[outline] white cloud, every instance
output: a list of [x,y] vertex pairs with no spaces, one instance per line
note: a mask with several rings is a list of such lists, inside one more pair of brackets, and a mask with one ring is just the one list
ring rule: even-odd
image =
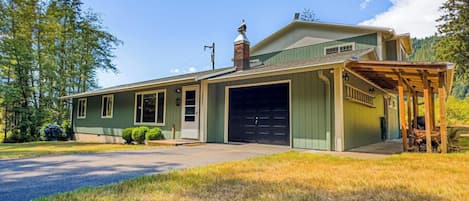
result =
[[360,23],[359,24],[394,28],[397,33],[410,33],[412,37],[422,38],[424,37],[433,35],[437,31],[436,27],[438,23],[436,21],[441,15],[439,8],[445,0],[391,0],[393,5],[386,11],[377,15],[373,18]]
[[180,72],[180,69],[176,68],[175,69],[171,69],[170,72],[172,73],[176,73],[176,74]]
[[192,73],[197,71],[198,70],[194,67],[189,67],[191,68],[180,70],[182,69],[176,68],[174,68],[170,70],[170,73],[178,74],[181,73]]
[[188,70],[188,72],[192,72],[190,73],[195,72],[196,72],[196,68],[194,67],[190,67]]
[[360,2],[360,7],[361,9],[365,9],[372,0],[362,0],[361,4]]

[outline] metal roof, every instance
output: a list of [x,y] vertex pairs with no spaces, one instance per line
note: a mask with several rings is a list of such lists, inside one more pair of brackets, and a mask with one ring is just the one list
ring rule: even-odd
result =
[[272,64],[266,65],[262,65],[245,70],[242,70],[208,79],[209,80],[218,80],[236,77],[258,74],[265,73],[275,72],[280,71],[285,71],[310,67],[322,65],[342,63],[354,57],[358,57],[374,52],[374,48],[370,48],[366,49],[363,49],[342,53],[328,55],[319,57],[315,57],[303,60]]
[[339,28],[346,29],[368,30],[371,31],[382,32],[394,35],[396,34],[394,30],[394,29],[386,27],[382,27],[362,25],[352,25],[335,23],[315,22],[298,20],[294,20],[296,21],[291,22],[262,40],[253,46],[251,48],[251,52],[255,52],[255,51],[276,38],[284,34],[289,31],[290,31],[299,26],[323,27]]
[[137,89],[153,87],[157,85],[169,84],[177,82],[181,82],[188,81],[186,82],[195,81],[201,78],[208,78],[222,74],[231,72],[236,69],[233,67],[226,67],[223,68],[212,70],[198,72],[167,77],[150,80],[145,81],[126,84],[105,88],[99,89],[92,91],[74,94],[67,96],[61,97],[61,99],[77,98],[81,97],[85,97],[104,94],[108,93],[112,93],[120,91],[128,91]]
[[285,71],[304,68],[313,66],[331,64],[344,62],[356,56],[358,57],[370,53],[374,52],[374,48],[357,50],[344,53],[333,54],[324,56],[311,58],[304,60],[297,61],[256,66],[247,70],[235,71],[235,67],[228,67],[217,69],[180,75],[168,77],[145,81],[121,85],[96,90],[62,97],[61,99],[77,98],[126,91],[128,91],[153,87],[159,85],[168,85],[180,82],[188,82],[197,81],[205,79],[212,80],[216,80],[234,77],[263,73],[279,71]]

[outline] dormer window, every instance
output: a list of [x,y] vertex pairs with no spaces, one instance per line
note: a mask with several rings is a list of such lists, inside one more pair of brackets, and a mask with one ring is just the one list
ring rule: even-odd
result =
[[332,46],[327,47],[324,49],[324,53],[325,55],[329,55],[339,53],[347,52],[355,50],[355,43],[346,43],[348,44],[344,44]]

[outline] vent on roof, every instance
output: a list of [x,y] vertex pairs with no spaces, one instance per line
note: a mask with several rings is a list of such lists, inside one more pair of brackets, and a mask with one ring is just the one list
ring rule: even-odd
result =
[[294,20],[296,21],[297,19],[298,21],[300,17],[300,13],[295,13],[294,16]]

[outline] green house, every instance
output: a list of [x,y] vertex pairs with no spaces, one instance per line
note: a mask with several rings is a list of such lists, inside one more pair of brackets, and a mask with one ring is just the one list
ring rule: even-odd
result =
[[63,97],[73,101],[73,130],[78,141],[86,141],[112,143],[123,142],[120,136],[124,128],[143,125],[161,127],[166,139],[191,139],[209,143],[221,143],[242,142],[283,145],[298,148],[341,151],[389,139],[400,139],[397,99],[394,91],[379,84],[375,80],[366,78],[346,65],[352,61],[405,61],[412,50],[411,40],[409,34],[399,35],[389,28],[310,22],[295,20],[252,47],[246,35],[246,28],[244,24],[238,29],[239,33],[234,42],[234,65],[230,67],[169,77],[112,87]]

